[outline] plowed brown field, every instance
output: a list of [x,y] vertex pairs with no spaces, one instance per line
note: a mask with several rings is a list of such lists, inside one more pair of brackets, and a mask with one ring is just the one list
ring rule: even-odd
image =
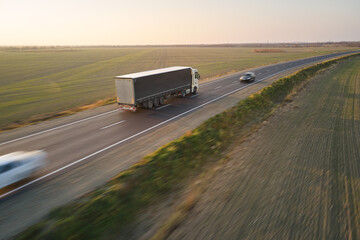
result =
[[234,146],[230,159],[219,173],[213,178],[204,194],[180,226],[171,233],[169,239],[360,239],[360,233],[360,57],[341,62],[334,68],[313,79],[291,102],[282,107],[245,141]]

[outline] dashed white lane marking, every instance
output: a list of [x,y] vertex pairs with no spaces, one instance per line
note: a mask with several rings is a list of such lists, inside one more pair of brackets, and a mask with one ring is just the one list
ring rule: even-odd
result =
[[196,94],[192,96],[190,96],[190,98],[194,98],[199,96],[201,94]]
[[32,134],[22,137],[11,140],[1,143],[0,142],[0,146],[14,142],[21,140],[39,135],[45,133],[49,132],[66,127],[72,125],[89,120],[102,116],[118,111],[118,109],[114,110],[100,114],[90,117],[80,120],[70,123],[66,124],[56,127],[42,131]]
[[234,81],[232,82],[233,84],[238,83],[238,81]]
[[105,129],[109,128],[110,127],[114,126],[118,124],[120,124],[126,121],[124,120],[117,122],[109,125],[101,128],[102,130]]
[[170,106],[170,104],[166,104],[166,105],[156,108],[155,110],[157,110]]
[[218,89],[222,87],[223,86],[217,86],[219,87],[215,87],[214,89]]

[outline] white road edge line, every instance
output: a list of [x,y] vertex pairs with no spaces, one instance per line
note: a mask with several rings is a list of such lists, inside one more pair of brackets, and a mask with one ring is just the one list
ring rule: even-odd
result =
[[49,132],[62,128],[75,124],[86,121],[92,119],[102,116],[118,111],[118,109],[114,110],[100,114],[90,117],[80,120],[70,123],[56,127],[42,131],[32,134],[26,136],[11,140],[1,143],[0,142],[0,146],[14,142],[28,138],[39,135],[45,133]]
[[155,110],[157,110],[170,106],[170,104],[166,104],[166,105],[156,108]]
[[125,120],[123,120],[118,122],[117,122],[106,126],[101,128],[101,130],[106,129],[115,125],[125,122]]
[[217,86],[219,87],[215,87],[214,89],[218,89],[223,87],[221,86]]
[[[42,180],[63,170],[92,157],[129,140],[160,126],[180,117],[209,104],[225,97],[243,89],[251,86],[272,77],[281,73],[287,71],[291,70],[293,68],[290,68],[271,75],[254,82],[245,86],[238,88],[211,100],[193,108],[173,117],[169,119],[159,123],[149,128],[139,132],[133,135],[108,146],[93,153],[75,161],[56,170],[38,178],[27,183],[4,194],[0,195],[0,199],[1,199],[24,188]],[[300,67],[301,66],[295,66]]]

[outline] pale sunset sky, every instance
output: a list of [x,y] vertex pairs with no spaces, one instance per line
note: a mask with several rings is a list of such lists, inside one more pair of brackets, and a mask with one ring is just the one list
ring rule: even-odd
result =
[[288,42],[360,41],[360,0],[188,0],[175,1],[167,0],[31,0],[0,0],[0,45],[4,46],[15,45],[145,45],[168,44],[209,44],[232,43]]

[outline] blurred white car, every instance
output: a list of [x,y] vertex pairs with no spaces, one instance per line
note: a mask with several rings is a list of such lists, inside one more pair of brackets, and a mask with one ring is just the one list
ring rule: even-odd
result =
[[38,150],[40,151],[22,152],[24,151],[15,152],[1,156],[0,157],[0,189],[7,186],[26,178],[30,176],[36,172],[44,167],[47,155],[44,151]]

